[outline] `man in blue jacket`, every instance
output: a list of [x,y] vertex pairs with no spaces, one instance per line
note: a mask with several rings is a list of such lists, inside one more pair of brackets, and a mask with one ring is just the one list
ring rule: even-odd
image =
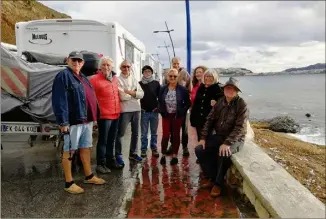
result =
[[93,89],[89,81],[81,72],[84,62],[83,55],[78,52],[71,52],[68,57],[67,60],[68,67],[57,74],[54,80],[52,90],[52,105],[55,116],[61,132],[64,136],[64,143],[62,161],[65,177],[65,191],[74,194],[84,193],[83,189],[74,183],[71,171],[71,160],[74,152],[79,148],[81,161],[82,160],[85,177],[84,183],[93,184],[105,184],[104,180],[95,176],[92,172],[90,162],[91,158],[90,153],[90,147],[92,147],[92,140],[93,122],[97,120],[98,113],[99,110],[96,97]]

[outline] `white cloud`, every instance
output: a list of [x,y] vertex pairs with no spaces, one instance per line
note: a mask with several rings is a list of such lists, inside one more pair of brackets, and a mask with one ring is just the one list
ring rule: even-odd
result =
[[[209,67],[242,67],[247,68],[255,72],[283,70],[290,67],[298,67],[325,61],[325,2],[317,1],[241,2],[205,1],[190,1],[192,29],[192,62],[193,66],[203,64]],[[77,2],[55,1],[42,1],[43,4],[68,14],[74,18],[92,19],[106,21],[117,21],[144,43],[149,53],[160,53],[160,57],[167,68],[169,65],[166,50],[157,48],[158,45],[163,45],[165,41],[170,44],[168,35],[163,33],[153,34],[153,30],[165,30],[164,20],[168,22],[169,27],[175,30],[171,34],[174,41],[176,54],[186,62],[186,29],[185,6],[184,1],[120,1],[81,1]]]

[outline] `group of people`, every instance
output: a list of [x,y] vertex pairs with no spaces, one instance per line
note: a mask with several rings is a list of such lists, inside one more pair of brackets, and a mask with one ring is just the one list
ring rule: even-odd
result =
[[[165,165],[167,157],[171,155],[170,164],[175,166],[178,162],[178,153],[181,142],[183,150],[183,156],[189,156],[188,141],[188,121],[197,130],[198,145],[194,150],[202,170],[201,188],[210,188],[212,197],[219,196],[223,187],[225,174],[230,165],[230,156],[240,150],[246,133],[246,123],[248,116],[247,106],[243,99],[237,94],[241,91],[237,80],[231,77],[223,86],[219,81],[219,74],[213,69],[208,69],[202,65],[195,68],[192,78],[182,66],[180,58],[175,57],[171,60],[172,68],[168,70],[163,86],[153,78],[153,70],[151,66],[145,65],[142,69],[142,76],[141,81],[137,81],[131,70],[131,63],[125,59],[120,65],[120,73],[119,77],[113,70],[113,61],[108,57],[101,57],[99,64],[99,71],[89,79],[80,72],[84,62],[83,55],[78,52],[71,52],[67,59],[68,67],[56,75],[53,85],[52,94],[52,106],[61,132],[64,136],[62,163],[65,175],[65,191],[76,194],[85,191],[73,181],[71,170],[71,158],[78,149],[83,166],[85,177],[84,183],[99,184],[105,184],[104,180],[94,175],[91,169],[90,148],[92,144],[93,123],[97,120],[98,128],[98,139],[96,148],[97,172],[103,174],[111,172],[112,167],[119,169],[125,166],[122,154],[122,142],[129,124],[131,125],[131,137],[129,151],[129,159],[140,162],[147,157],[149,144],[153,157],[160,157],[157,145],[157,132],[160,114],[162,118],[162,135],[160,164]],[[141,152],[139,157],[138,153],[139,127],[141,127]],[[150,143],[148,139],[148,130],[150,130]],[[171,146],[167,147],[170,140]],[[190,111],[190,120],[188,117]]]

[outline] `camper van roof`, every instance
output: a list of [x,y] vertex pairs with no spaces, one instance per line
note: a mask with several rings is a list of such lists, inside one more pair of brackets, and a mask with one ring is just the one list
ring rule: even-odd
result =
[[64,18],[66,19],[49,19],[33,20],[25,22],[20,22],[16,23],[17,27],[21,25],[27,27],[29,26],[33,26],[42,24],[47,25],[45,24],[62,23],[70,23],[72,22],[76,24],[95,25],[101,25],[110,26],[114,25],[115,29],[118,29],[123,30],[123,37],[133,43],[137,48],[143,52],[145,52],[145,45],[134,36],[117,22],[116,21],[110,22],[103,22],[94,20],[80,19],[70,19]]

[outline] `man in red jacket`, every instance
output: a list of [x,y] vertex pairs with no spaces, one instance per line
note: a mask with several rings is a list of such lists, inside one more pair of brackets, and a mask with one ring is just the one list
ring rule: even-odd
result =
[[111,172],[109,168],[122,168],[123,166],[118,164],[115,160],[113,152],[114,145],[118,127],[118,123],[120,115],[121,108],[120,107],[120,100],[118,88],[118,78],[116,77],[116,73],[112,71],[113,64],[112,60],[108,57],[101,57],[99,64],[99,72],[94,76],[90,80],[90,81],[95,91],[99,105],[100,111],[100,118],[98,121],[98,125],[99,133],[97,147],[97,166],[96,171],[103,174]]

